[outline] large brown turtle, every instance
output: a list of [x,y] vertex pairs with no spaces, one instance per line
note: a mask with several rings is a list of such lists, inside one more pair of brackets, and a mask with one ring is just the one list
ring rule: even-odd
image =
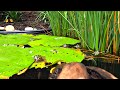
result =
[[118,79],[118,78],[114,76],[114,75],[103,69],[98,67],[92,66],[85,66],[85,65],[81,63],[73,62],[74,63],[70,63],[64,64],[66,63],[59,65],[54,69],[52,74],[50,74],[49,79]]

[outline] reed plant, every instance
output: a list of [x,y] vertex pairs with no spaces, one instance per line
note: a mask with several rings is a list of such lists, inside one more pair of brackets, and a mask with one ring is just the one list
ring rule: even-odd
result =
[[75,38],[80,39],[82,48],[85,48],[91,50],[102,52],[108,52],[117,55],[119,54],[120,39],[120,12],[118,11],[48,11],[46,12],[53,32],[53,35],[60,36],[66,36]]

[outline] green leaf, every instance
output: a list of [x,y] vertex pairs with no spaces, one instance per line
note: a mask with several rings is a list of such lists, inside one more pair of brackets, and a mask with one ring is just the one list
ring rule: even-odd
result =
[[39,35],[32,37],[37,40],[32,41],[28,43],[30,46],[37,46],[41,45],[46,46],[61,46],[65,44],[73,44],[80,43],[80,40],[75,39],[66,37],[50,36],[51,35]]
[[25,44],[29,42],[30,40],[31,42],[31,38],[32,36],[31,35],[21,34],[10,34],[6,35],[0,35],[0,45],[11,44]]
[[29,53],[27,49],[17,47],[13,46],[0,46],[0,79],[2,75],[3,76],[7,76],[10,77],[15,74],[16,74],[21,70],[28,67],[32,64],[34,60],[31,54],[32,53]]
[[[58,47],[50,47],[46,46],[48,47],[42,46],[37,46],[39,47],[30,48],[30,52],[31,50],[34,56],[37,55],[38,55],[42,56],[45,61],[45,62],[54,64],[55,63],[59,62],[59,61],[68,63],[71,62],[81,62],[84,58],[84,54],[79,50],[72,49],[68,48]],[[40,64],[44,62],[42,62],[40,63],[38,63],[39,64],[39,68],[40,68],[47,67],[42,65],[44,64]],[[32,67],[37,67],[38,68],[37,63],[33,65]]]

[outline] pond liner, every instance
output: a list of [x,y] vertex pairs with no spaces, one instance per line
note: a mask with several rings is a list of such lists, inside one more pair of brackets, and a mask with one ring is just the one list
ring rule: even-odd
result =
[[22,33],[31,34],[43,34],[48,32],[52,32],[52,29],[48,28],[50,29],[44,30],[46,29],[33,30],[26,30],[28,31],[20,30],[10,31],[0,30],[0,34],[24,34]]

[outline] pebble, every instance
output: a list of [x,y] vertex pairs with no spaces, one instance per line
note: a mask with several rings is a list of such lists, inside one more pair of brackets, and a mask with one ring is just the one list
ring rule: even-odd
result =
[[25,27],[25,31],[34,30],[38,30],[35,28],[29,27]]
[[4,27],[0,27],[0,30],[4,30],[5,28]]
[[7,27],[6,25],[4,29],[7,31],[14,31],[15,30],[14,26],[10,25],[7,25]]

